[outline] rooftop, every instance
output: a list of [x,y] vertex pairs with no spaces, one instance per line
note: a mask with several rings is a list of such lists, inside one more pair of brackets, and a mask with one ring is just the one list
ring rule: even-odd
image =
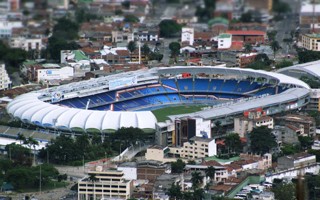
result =
[[302,153],[298,153],[291,155],[285,156],[288,158],[295,160],[297,160],[309,157],[314,156],[314,155],[304,152],[300,152]]
[[221,33],[218,37],[219,39],[226,38],[231,38],[232,35],[227,33],[223,33],[222,35]]
[[248,35],[246,36],[253,35],[251,36],[259,35],[264,36],[266,33],[262,31],[250,30],[228,30],[227,33],[229,33],[233,35]]

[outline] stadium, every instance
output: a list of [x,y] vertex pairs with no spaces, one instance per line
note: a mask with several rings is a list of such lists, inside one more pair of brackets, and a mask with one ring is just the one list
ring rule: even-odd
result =
[[266,114],[273,114],[292,109],[297,109],[307,104],[309,100],[309,86],[301,81],[283,74],[258,70],[235,68],[226,68],[224,64],[219,66],[183,66],[154,68],[116,74],[108,76],[35,91],[18,96],[8,104],[7,111],[13,117],[24,122],[48,129],[71,132],[88,132],[111,133],[122,127],[135,127],[140,128],[147,132],[155,132],[158,121],[153,111],[168,107],[172,107],[184,105],[205,107],[204,110],[186,114],[178,113],[167,117],[170,121],[180,117],[193,116],[201,117],[205,119],[213,120],[222,117],[232,116],[241,113],[246,110],[261,107],[270,109]]

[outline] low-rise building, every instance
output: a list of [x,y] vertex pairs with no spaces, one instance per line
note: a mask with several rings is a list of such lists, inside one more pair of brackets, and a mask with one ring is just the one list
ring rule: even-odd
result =
[[246,44],[254,44],[252,45],[259,44],[265,44],[266,32],[253,30],[248,30],[244,31],[240,30],[228,30],[227,33],[231,34],[234,41],[241,41],[245,43]]
[[6,70],[5,65],[6,64],[2,63],[0,65],[0,91],[3,90],[9,89],[10,88],[12,83]]
[[187,160],[193,160],[206,157],[213,156],[217,154],[217,146],[215,142],[215,139],[210,138],[206,138],[194,136],[186,142],[184,142],[182,147],[176,146],[178,147],[168,147],[154,146],[147,149],[147,152],[145,156],[147,160],[155,160],[163,162],[170,162],[174,161],[178,158],[184,159]]
[[232,36],[231,34],[223,33],[224,34],[220,34],[217,39],[218,39],[218,48],[219,50],[224,49],[229,49],[231,47],[232,43]]
[[234,132],[238,133],[240,136],[241,137],[245,137],[246,133],[250,132],[254,129],[253,128],[264,126],[267,126],[268,128],[273,129],[274,123],[273,118],[265,115],[263,110],[262,109],[258,109],[258,110],[249,111],[244,113],[244,116],[240,117],[235,117],[234,120]]
[[310,93],[310,100],[306,107],[306,110],[309,111],[320,111],[320,89],[312,89]]
[[145,160],[147,161],[141,161],[137,162],[137,179],[147,180],[151,182],[154,182],[157,178],[159,176],[165,173],[167,173],[171,172],[171,171],[170,167],[166,164],[164,164],[161,162],[149,160]]
[[78,200],[101,199],[126,199],[130,198],[133,191],[133,181],[124,179],[124,173],[120,171],[113,170],[103,171],[101,166],[97,166],[96,171],[89,171],[88,174],[89,175],[78,181]]
[[277,162],[278,166],[277,164],[278,169],[283,170],[298,167],[303,167],[311,164],[315,164],[316,162],[316,156],[314,155],[309,154],[305,152],[301,152],[303,153],[292,154],[294,155],[289,155],[281,157],[278,158]]
[[302,47],[308,50],[316,51],[320,51],[320,34],[303,34],[301,38],[301,43]]
[[39,38],[23,37],[12,37],[10,41],[10,44],[11,48],[20,48],[26,51],[34,50],[39,51],[43,48],[42,39],[43,38]]
[[311,136],[315,135],[316,131],[315,122],[314,118],[310,117],[311,116],[292,114],[288,114],[284,116],[275,117],[276,124],[281,125],[290,125],[301,128],[303,127],[303,132],[301,132],[301,136]]

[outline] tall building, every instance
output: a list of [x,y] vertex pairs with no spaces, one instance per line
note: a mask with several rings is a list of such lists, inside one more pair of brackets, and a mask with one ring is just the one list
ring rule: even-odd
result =
[[122,171],[112,170],[107,171],[103,171],[101,166],[97,166],[96,171],[87,172],[89,176],[85,177],[78,182],[78,200],[104,199],[127,199],[131,198],[131,194],[133,193],[133,180],[126,180],[123,178],[124,174]]
[[0,91],[3,90],[9,89],[10,88],[12,83],[7,72],[5,68],[5,64],[1,63],[3,64],[0,64]]

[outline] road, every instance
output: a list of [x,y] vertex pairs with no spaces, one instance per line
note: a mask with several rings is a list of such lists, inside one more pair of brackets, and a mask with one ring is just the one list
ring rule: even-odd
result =
[[295,31],[298,25],[297,26],[297,21],[299,21],[299,17],[298,15],[300,8],[300,4],[299,0],[284,0],[282,1],[288,3],[291,7],[292,12],[283,17],[285,18],[275,24],[275,30],[277,30],[277,34],[276,39],[279,43],[282,48],[279,52],[279,56],[283,57],[289,54],[293,54],[295,55],[296,53],[292,45],[288,45],[282,41],[286,38],[291,38],[291,31]]

